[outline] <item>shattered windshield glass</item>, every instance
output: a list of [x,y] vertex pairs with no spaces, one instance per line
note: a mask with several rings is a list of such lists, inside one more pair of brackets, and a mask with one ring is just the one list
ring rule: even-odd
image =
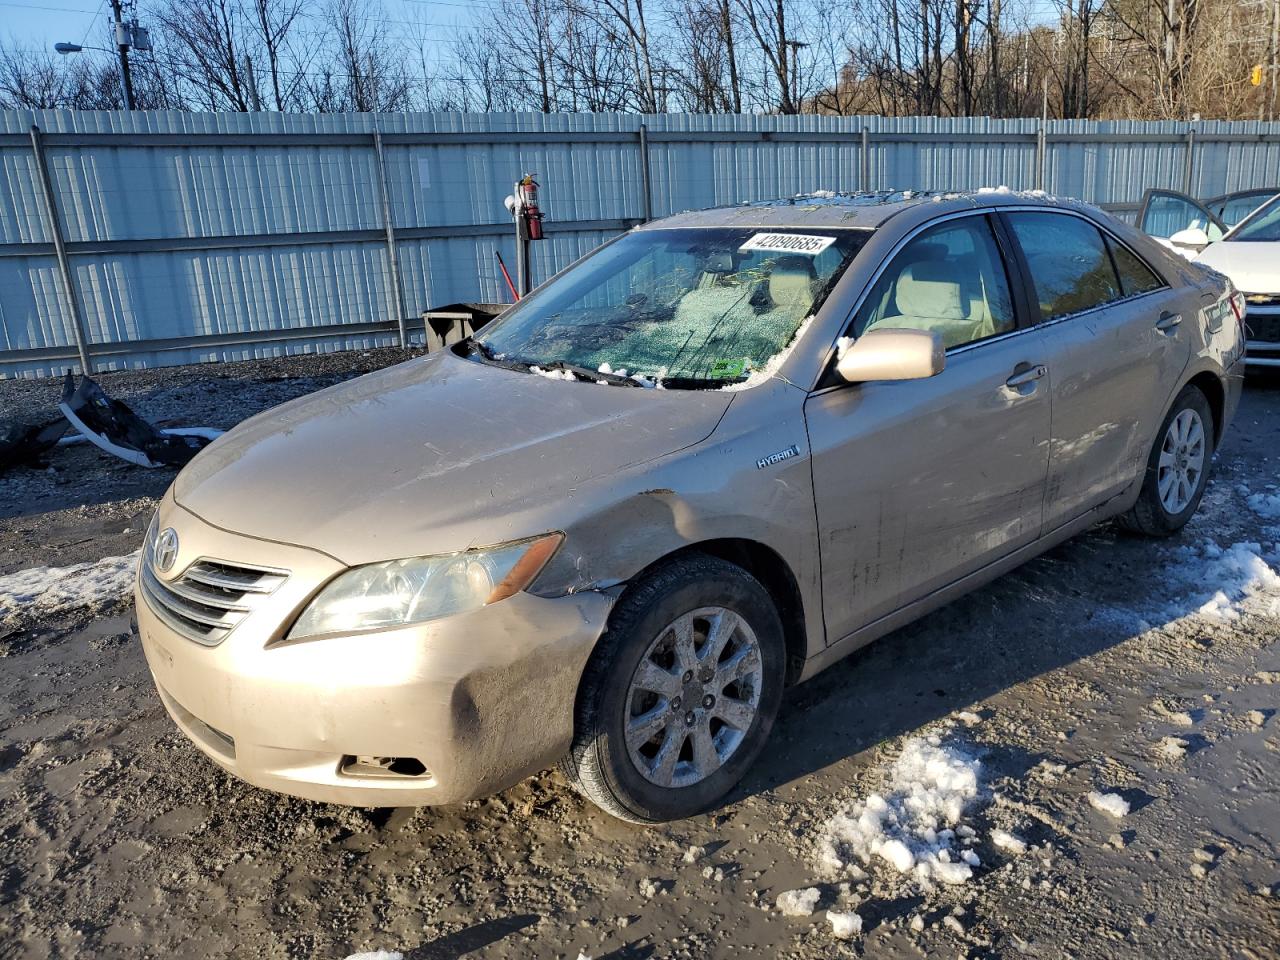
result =
[[634,231],[607,246],[518,305],[476,337],[476,352],[487,360],[579,380],[597,372],[609,383],[643,381],[672,387],[714,387],[742,381],[789,345],[804,320],[815,312],[870,232],[821,229],[694,228]]

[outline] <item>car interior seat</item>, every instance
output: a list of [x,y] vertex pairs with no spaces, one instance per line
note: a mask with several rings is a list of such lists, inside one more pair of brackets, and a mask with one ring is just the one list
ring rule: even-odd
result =
[[[971,315],[971,302],[958,279],[959,269],[954,262],[926,260],[907,265],[898,276],[893,290],[897,313],[878,320],[870,326],[885,328],[909,328],[936,331],[941,334],[945,346],[954,346],[974,339],[975,322]],[[980,318],[978,324],[989,323]]]

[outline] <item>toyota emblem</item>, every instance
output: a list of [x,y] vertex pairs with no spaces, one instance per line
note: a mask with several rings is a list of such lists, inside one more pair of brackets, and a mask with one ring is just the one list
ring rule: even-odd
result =
[[177,556],[179,543],[175,529],[167,528],[158,535],[154,551],[154,562],[157,569],[161,572],[168,572],[173,566]]

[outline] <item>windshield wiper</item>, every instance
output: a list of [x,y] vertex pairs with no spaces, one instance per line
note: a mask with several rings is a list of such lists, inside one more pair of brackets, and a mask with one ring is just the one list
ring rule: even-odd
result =
[[478,356],[486,363],[505,369],[521,372],[526,372],[531,364],[505,356],[499,357],[490,346],[473,338],[466,341],[465,348],[469,356]]
[[507,369],[528,372],[534,367],[547,371],[566,371],[583,380],[602,381],[611,385],[631,387],[640,387],[640,383],[630,377],[597,371],[562,360],[543,362],[507,356],[498,356],[489,345],[475,339],[467,341],[466,349],[470,355],[479,355],[485,362]]
[[623,376],[612,373],[606,373],[573,364],[563,360],[557,360],[546,363],[529,364],[544,370],[553,371],[565,371],[573,374],[581,379],[601,381],[612,385],[632,387],[640,387],[640,383],[628,376]]

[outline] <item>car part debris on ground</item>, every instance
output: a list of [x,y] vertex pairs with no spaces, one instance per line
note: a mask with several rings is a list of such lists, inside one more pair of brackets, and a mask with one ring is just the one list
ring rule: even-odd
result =
[[53,448],[64,435],[69,423],[64,419],[43,418],[37,421],[16,420],[0,422],[0,474],[13,466],[24,464],[38,464],[42,456]]
[[212,440],[206,431],[163,432],[135,414],[124,402],[108,397],[95,380],[85,376],[78,385],[69,371],[64,382],[63,399],[59,406],[67,420],[92,443],[104,450],[143,467],[182,466]]
[[[86,376],[77,385],[72,373],[68,372],[64,381],[62,400],[59,404],[61,417],[46,416],[37,420],[19,419],[0,421],[0,473],[19,465],[41,467],[46,465],[42,458],[57,446],[88,442],[113,455],[142,467],[183,466],[223,431],[208,427],[158,428],[137,415],[127,404],[108,396],[97,382]],[[69,425],[78,433],[65,436]]]

